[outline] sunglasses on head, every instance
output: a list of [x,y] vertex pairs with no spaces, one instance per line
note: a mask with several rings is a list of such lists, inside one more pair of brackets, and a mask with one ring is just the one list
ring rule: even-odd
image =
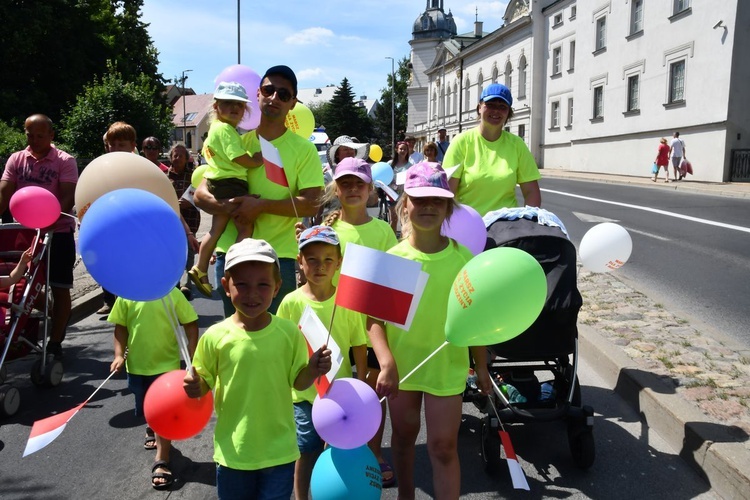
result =
[[274,85],[268,84],[260,87],[261,94],[265,97],[273,97],[274,93],[283,102],[288,102],[293,96],[290,91],[284,88],[275,87]]

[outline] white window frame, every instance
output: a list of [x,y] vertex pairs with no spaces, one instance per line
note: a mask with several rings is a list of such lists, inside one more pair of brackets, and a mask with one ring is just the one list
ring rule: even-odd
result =
[[557,46],[552,49],[552,67],[551,76],[556,76],[561,73],[562,61],[562,46]]
[[595,20],[595,51],[597,52],[606,49],[607,43],[607,32],[607,15],[602,15]]
[[571,11],[570,18],[568,19],[572,20],[576,18],[577,12],[577,7],[578,6],[575,5],[571,6]]
[[[688,80],[688,61],[694,56],[694,44],[692,41],[685,44],[669,49],[664,53],[663,62],[664,71],[666,76],[665,101],[664,107],[668,107],[678,105],[684,105],[686,101],[686,95]],[[681,64],[683,70],[681,75],[675,75],[674,72],[678,64]],[[680,86],[681,90],[681,95],[677,95],[675,85],[677,82]],[[679,82],[675,80],[679,78]]]
[[640,74],[634,74],[627,77],[627,93],[626,112],[635,112],[640,111]]
[[512,90],[512,72],[513,70],[512,65],[510,61],[507,61],[505,65],[504,76],[504,84],[507,88]]
[[576,41],[572,39],[569,43],[569,66],[568,71],[573,71],[575,67],[575,55]]
[[632,35],[643,31],[644,21],[644,0],[631,0],[630,25],[630,35]]
[[569,97],[568,99],[567,112],[567,127],[572,127],[573,123],[574,100],[574,98],[573,97]]
[[[668,104],[676,104],[685,102],[686,73],[687,69],[687,63],[686,59],[679,59],[670,63],[668,73]],[[681,68],[680,74],[676,74],[677,68]]]
[[521,55],[519,62],[519,75],[518,94],[518,98],[526,98],[526,90],[528,71],[527,69],[528,65],[526,60],[525,55]]
[[563,16],[562,12],[558,13],[553,16],[553,28],[555,28],[563,24]]
[[679,14],[691,8],[691,0],[674,0],[673,9],[673,15]]
[[595,86],[592,90],[592,120],[602,120],[604,117],[604,85],[600,84]]
[[560,101],[556,100],[551,102],[550,115],[550,129],[560,129]]

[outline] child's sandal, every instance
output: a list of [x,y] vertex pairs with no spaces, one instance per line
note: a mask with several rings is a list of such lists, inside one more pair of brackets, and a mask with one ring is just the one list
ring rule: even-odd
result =
[[187,273],[190,279],[194,284],[199,292],[205,296],[211,297],[213,290],[212,286],[207,282],[201,281],[205,278],[207,279],[207,273],[203,272],[194,265]]

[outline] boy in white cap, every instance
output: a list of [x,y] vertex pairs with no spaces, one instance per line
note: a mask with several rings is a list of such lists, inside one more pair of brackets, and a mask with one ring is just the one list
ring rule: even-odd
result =
[[[217,85],[214,95],[213,112],[215,119],[211,124],[203,149],[208,166],[204,174],[208,189],[217,199],[225,203],[232,198],[248,194],[247,169],[263,166],[262,156],[259,152],[251,157],[245,149],[237,128],[245,113],[250,111],[246,104],[250,101],[243,86],[235,82],[222,82]],[[213,290],[206,275],[211,257],[219,238],[224,231],[230,218],[226,212],[217,212],[213,214],[210,230],[202,239],[198,256],[198,263],[187,273],[200,293],[210,297]],[[237,241],[252,236],[253,224],[238,224],[238,232]]]
[[225,275],[221,280],[225,293],[230,297],[235,308],[234,315],[208,329],[199,340],[191,369],[184,379],[185,390],[189,397],[198,398],[213,389],[217,420],[214,433],[214,460],[217,464],[217,490],[219,498],[289,498],[293,492],[294,463],[300,456],[297,442],[291,390],[305,390],[317,378],[331,369],[331,352],[324,345],[308,359],[307,345],[302,334],[291,321],[277,317],[267,311],[281,285],[279,263],[276,252],[266,241],[247,238],[231,246],[226,254]]

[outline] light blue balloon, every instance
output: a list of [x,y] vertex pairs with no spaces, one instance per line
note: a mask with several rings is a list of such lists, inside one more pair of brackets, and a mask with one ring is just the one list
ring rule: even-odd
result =
[[376,500],[381,498],[382,488],[382,478],[378,461],[367,445],[348,450],[331,447],[327,448],[319,457],[313,469],[310,486],[311,495],[316,500]]
[[180,219],[168,203],[152,193],[138,189],[128,188],[112,191],[98,198],[89,208],[81,224],[79,239],[80,254],[90,275],[107,290],[126,299],[144,301],[156,300],[166,296],[182,277],[187,257],[187,239]]
[[393,181],[394,175],[393,169],[388,163],[382,162],[378,162],[372,165],[371,169],[373,181],[378,180],[384,183],[382,184],[389,185]]

